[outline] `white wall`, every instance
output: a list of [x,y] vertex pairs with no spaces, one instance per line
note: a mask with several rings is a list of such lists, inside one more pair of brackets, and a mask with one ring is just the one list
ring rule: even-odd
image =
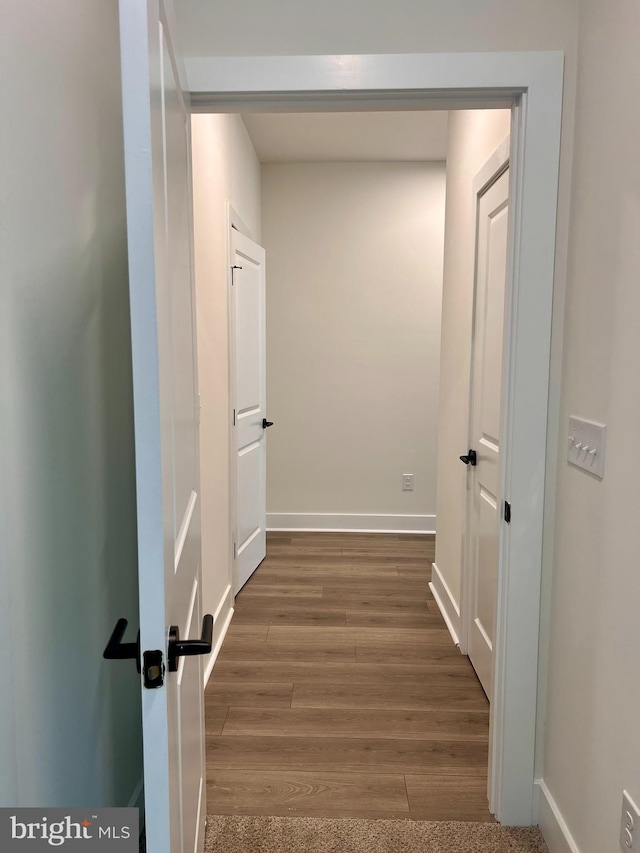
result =
[[193,174],[194,180],[194,237],[197,315],[199,387],[201,398],[200,452],[201,468],[203,593],[204,612],[217,613],[213,650],[224,628],[233,602],[230,592],[231,574],[229,484],[229,447],[228,312],[227,201],[235,209],[254,239],[260,241],[260,166],[240,115],[193,115],[192,122]]
[[190,0],[177,9],[184,52],[190,56],[219,56],[430,52],[435,51],[564,49],[574,46],[577,6],[577,0],[493,0],[481,3],[464,0],[450,0],[445,4],[437,0],[342,0],[273,0],[269,3],[259,0],[219,0],[214,5],[208,0]]
[[[270,514],[324,513],[427,516],[413,523],[414,529],[433,529],[435,510],[437,401],[442,280],[445,172],[443,163],[300,163],[263,165],[263,242],[267,253],[267,394],[269,418],[276,423],[268,438],[267,509],[271,526],[281,523]],[[415,491],[402,492],[401,474],[415,473]],[[392,530],[398,520],[386,519],[377,526]],[[361,519],[346,526],[361,526]]]
[[[139,678],[133,661],[104,661],[101,654],[118,617],[128,617],[131,641],[137,628],[137,569],[133,431],[117,5],[96,0],[43,3],[33,0],[3,0],[0,12],[0,60],[2,131],[0,135],[0,282],[0,483],[0,574],[2,581],[0,612],[3,640],[3,700],[0,712],[0,804],[34,806],[126,806],[142,776]],[[14,704],[15,716],[11,732],[7,705]]]
[[[578,102],[563,365],[556,530],[555,569],[551,590],[551,627],[543,778],[581,853],[613,853],[617,851],[622,789],[626,787],[640,805],[640,681],[638,677],[640,577],[636,533],[640,511],[636,466],[640,412],[637,369],[640,362],[640,171],[637,154],[640,122],[636,83],[640,76],[640,9],[634,0],[614,0],[607,4],[586,0],[581,3]],[[605,477],[601,482],[566,464],[566,439],[569,414],[575,414],[608,424]]]
[[477,173],[510,132],[510,111],[506,110],[451,111],[449,119],[449,143],[447,161],[447,190],[445,235],[438,441],[439,445],[437,514],[439,519],[435,563],[452,597],[453,614],[460,604],[462,537],[466,471],[458,457],[468,450],[471,345],[474,281],[476,212],[473,194],[473,182]]

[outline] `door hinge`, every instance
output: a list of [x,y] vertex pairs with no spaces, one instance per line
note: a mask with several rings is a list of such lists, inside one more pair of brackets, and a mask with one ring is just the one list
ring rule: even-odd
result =
[[236,410],[234,407],[233,412],[232,418],[233,420],[233,426],[237,425],[236,424]]
[[235,541],[233,544],[233,559],[236,560],[237,558],[237,545]]
[[235,282],[234,281],[234,270],[241,270],[244,268],[241,266],[237,265],[233,265],[231,268],[231,285],[233,286]]
[[163,658],[163,654],[161,650],[144,651],[143,658],[143,666],[142,670],[144,682],[144,687],[148,689],[155,689],[163,686],[164,681],[165,667]]
[[504,501],[504,521],[509,524],[511,521],[511,505],[508,501]]

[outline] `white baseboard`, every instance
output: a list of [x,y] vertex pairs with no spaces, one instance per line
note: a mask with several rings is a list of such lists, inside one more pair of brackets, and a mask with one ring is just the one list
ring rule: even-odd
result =
[[393,533],[436,534],[436,515],[359,514],[305,513],[267,513],[267,531],[289,531],[312,532],[316,531],[331,532],[368,532]]
[[[214,614],[214,622],[216,638],[205,669],[203,683],[205,689],[212,672],[218,655],[225,637],[234,612],[231,599],[232,597],[232,589],[229,584]],[[219,631],[217,630],[217,626],[226,606],[229,608]]]
[[572,835],[553,797],[542,779],[538,779],[535,783],[539,791],[539,810],[538,823],[550,853],[580,853],[579,848]]
[[453,640],[455,645],[460,646],[461,618],[459,605],[455,600],[442,574],[435,563],[432,564],[432,580],[429,586]]

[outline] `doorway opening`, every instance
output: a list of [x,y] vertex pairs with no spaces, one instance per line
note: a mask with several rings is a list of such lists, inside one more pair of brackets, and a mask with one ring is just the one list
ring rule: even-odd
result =
[[[204,68],[196,65],[194,108],[206,113],[218,108],[232,113],[263,108],[296,111],[323,109],[377,108],[398,109],[408,105],[460,107],[512,107],[511,160],[512,201],[509,230],[509,243],[506,347],[504,356],[506,397],[503,418],[506,440],[499,494],[509,496],[511,506],[526,508],[526,518],[521,515],[516,526],[500,525],[495,677],[493,687],[490,793],[491,808],[501,821],[530,824],[534,814],[533,752],[537,671],[537,648],[547,409],[548,349],[553,273],[553,255],[559,131],[561,68],[556,55],[513,56],[519,70],[519,82],[514,86],[514,70],[497,57],[465,57],[457,75],[450,73],[457,57],[413,57],[369,58],[368,66],[336,65],[333,58],[275,58],[266,69],[257,59],[213,60]],[[399,85],[393,89],[380,89],[380,80],[391,81]],[[433,87],[436,80],[443,84],[436,92]],[[515,576],[508,568],[518,566]]]
[[[444,240],[447,112],[400,112],[244,116],[261,161],[262,243],[267,252],[266,407],[258,346],[265,321],[260,321],[262,249],[239,231],[243,226],[235,209],[231,212],[230,284],[233,424],[231,453],[236,467],[234,556],[236,613],[206,696],[211,720],[209,796],[212,808],[326,815],[354,816],[353,805],[339,792],[345,784],[358,802],[357,816],[419,816],[432,819],[487,819],[488,707],[467,660],[454,648],[429,585],[434,546]],[[450,340],[455,330],[470,359],[473,309],[475,224],[471,194],[475,170],[510,129],[509,111],[484,111],[453,121],[452,134],[467,155],[458,152],[449,170],[460,185],[457,217],[470,220],[448,236],[457,254],[466,240],[466,285],[448,305],[446,359],[461,345]],[[329,776],[335,799],[319,807],[314,794],[279,800],[283,779],[303,793],[315,746],[322,745],[326,760],[315,767],[318,785]],[[265,483],[259,456],[269,441],[267,559],[248,582],[247,561],[264,531],[264,510],[256,496]],[[449,519],[449,540],[460,529],[468,476],[458,457],[468,444],[467,425],[463,422],[454,465],[442,470],[457,490],[456,518]],[[367,771],[389,776],[390,792],[368,796]],[[458,394],[469,384],[467,363],[453,390]],[[277,422],[266,440],[261,424],[266,414]],[[368,132],[356,140],[347,130],[356,122]],[[287,162],[282,147],[297,139],[298,148]],[[460,589],[460,561],[448,569]],[[433,763],[433,753],[445,747],[448,761]],[[500,378],[493,416],[500,420]],[[220,732],[217,728],[221,709],[229,709]],[[253,554],[252,570],[261,563],[264,552]],[[391,763],[382,752],[400,750]],[[325,159],[318,157],[324,139]]]

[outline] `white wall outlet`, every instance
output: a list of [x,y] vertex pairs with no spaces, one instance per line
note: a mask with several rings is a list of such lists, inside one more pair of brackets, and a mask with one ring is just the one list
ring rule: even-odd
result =
[[568,463],[587,471],[602,480],[604,473],[604,461],[606,430],[607,426],[572,416],[569,419],[569,428],[567,457]]
[[402,474],[402,491],[414,491],[414,474]]
[[640,835],[640,811],[625,789],[623,795],[620,836],[620,849],[626,853],[638,853],[640,849],[638,842]]

